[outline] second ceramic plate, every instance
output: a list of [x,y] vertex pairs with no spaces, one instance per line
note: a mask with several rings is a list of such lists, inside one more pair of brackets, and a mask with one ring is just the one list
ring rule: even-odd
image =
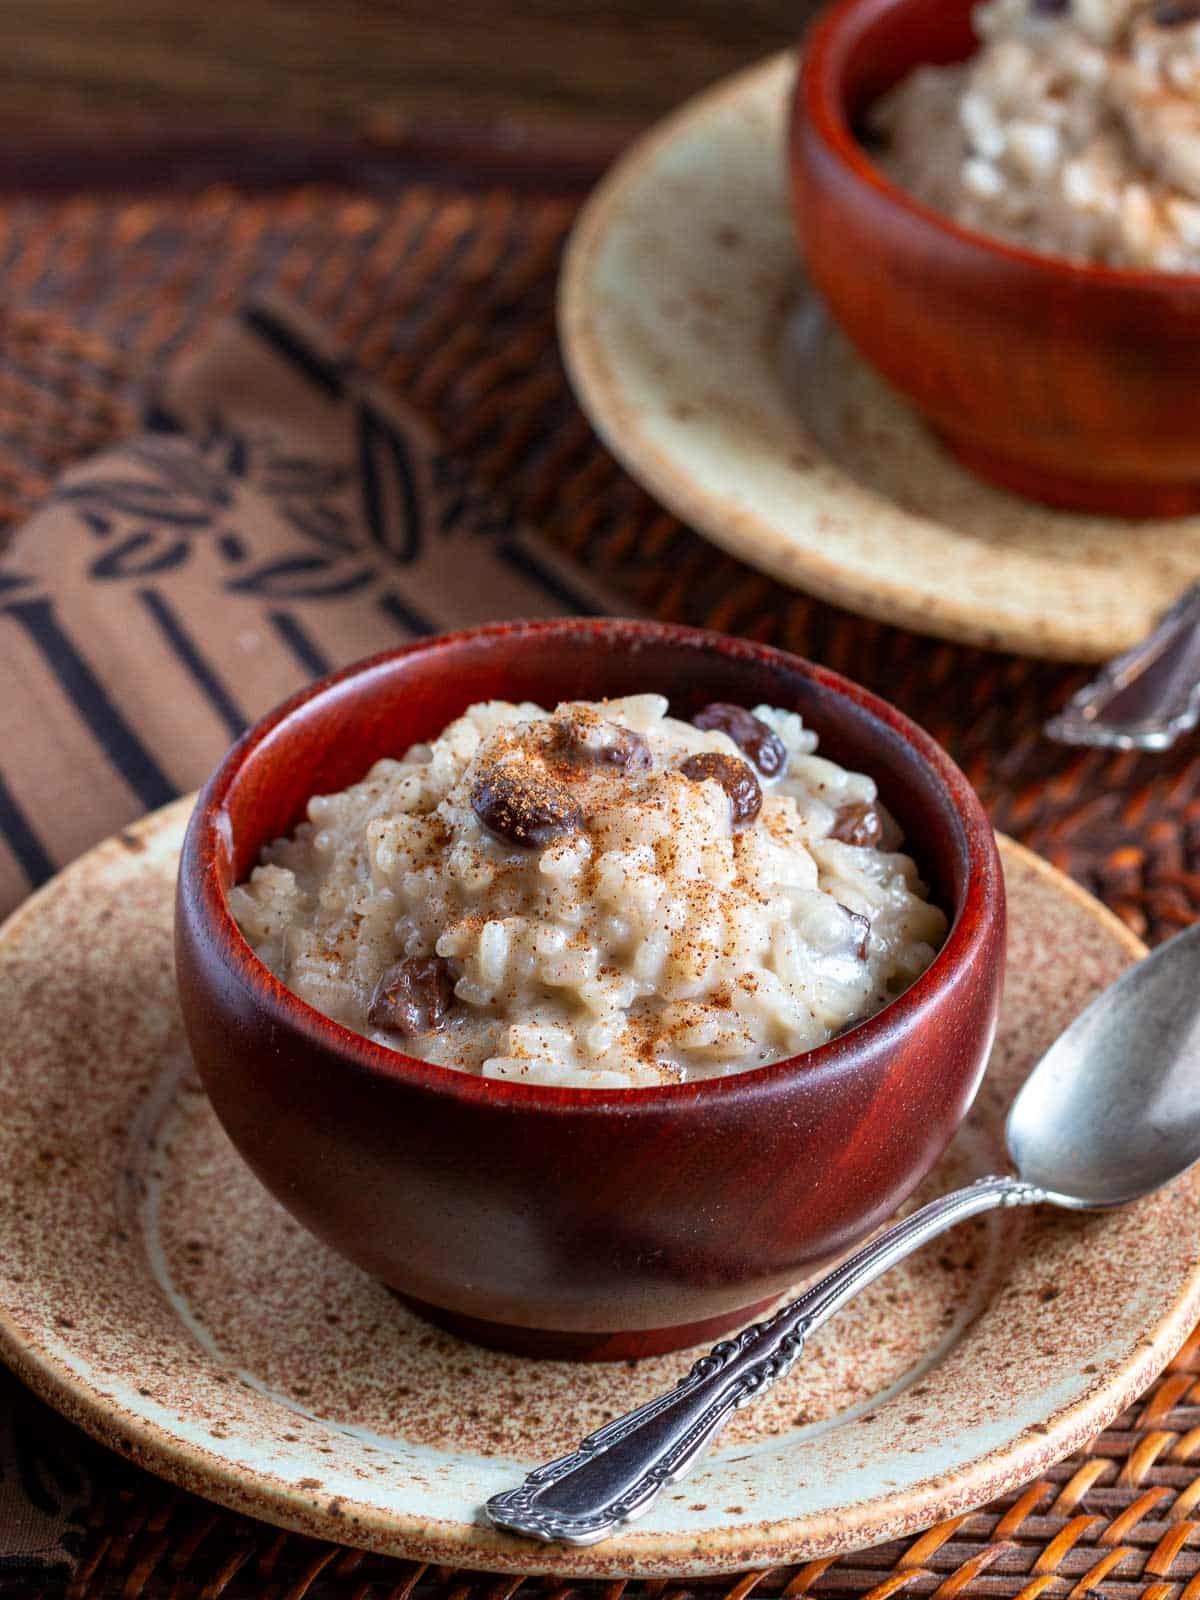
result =
[[[691,1358],[576,1366],[489,1353],[425,1325],[383,1288],[306,1234],[260,1186],[226,1140],[191,1070],[175,998],[171,939],[174,874],[188,807],[182,802],[93,851],[30,900],[0,932],[0,1351],[36,1390],[108,1444],[174,1481],[249,1514],[336,1541],[422,1560],[517,1572],[658,1576],[768,1567],[906,1535],[1020,1485],[1104,1427],[1174,1355],[1200,1311],[1200,1173],[1132,1209],[1094,1218],[1007,1212],[954,1231],[871,1287],[814,1339],[796,1368],[758,1404],[739,1413],[709,1458],[628,1531],[589,1550],[536,1546],[497,1533],[480,1516],[484,1500],[616,1413],[668,1386]],[[1004,844],[1010,911],[1009,980],[994,1057],[976,1108],[924,1195],[980,1174],[999,1160],[1003,1110],[1034,1059],[1089,998],[1141,952],[1113,917],[1035,857]]]
[[1133,523],[1050,511],[993,489],[967,474],[938,446],[909,409],[860,362],[826,318],[803,281],[785,195],[784,130],[794,68],[782,57],[741,75],[694,101],[635,146],[602,184],[578,222],[565,262],[560,299],[561,342],[577,395],[603,438],[632,474],[677,515],[745,561],[797,587],[863,614],[947,638],[1059,659],[1102,660],[1139,640],[1178,592],[1200,576],[1200,517]]

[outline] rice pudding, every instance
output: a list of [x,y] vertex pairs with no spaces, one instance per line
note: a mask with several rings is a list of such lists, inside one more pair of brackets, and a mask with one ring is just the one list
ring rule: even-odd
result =
[[918,67],[873,107],[869,126],[883,141],[881,164],[894,180],[923,202],[964,225],[1042,253],[1122,267],[1185,272],[1200,272],[1200,0],[987,0],[972,15],[982,48],[964,64]]
[[343,792],[314,797],[293,836],[272,843],[229,903],[246,939],[274,974],[307,1003],[373,1040],[432,1062],[494,1078],[582,1087],[625,1088],[742,1072],[814,1047],[886,1005],[928,967],[947,930],[870,779],[824,760],[797,714],[768,707],[707,706],[688,722],[671,717],[664,696],[647,694],[599,703],[475,704],[432,741],[376,766]]

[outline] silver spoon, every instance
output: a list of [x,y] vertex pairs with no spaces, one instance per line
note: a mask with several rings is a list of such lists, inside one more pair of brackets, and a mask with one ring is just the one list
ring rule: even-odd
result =
[[789,1371],[809,1337],[863,1287],[947,1228],[990,1209],[1047,1203],[1077,1211],[1101,1211],[1131,1203],[1174,1180],[1200,1158],[1200,922],[1127,971],[1077,1018],[1043,1056],[1014,1101],[1006,1125],[1007,1147],[1018,1176],[991,1176],[928,1204],[868,1244],[772,1317],[715,1346],[674,1388],[587,1436],[575,1451],[532,1472],[520,1486],[489,1499],[486,1514],[497,1527],[533,1538],[588,1546],[649,1509],[665,1485],[682,1477],[696,1464],[731,1415]]

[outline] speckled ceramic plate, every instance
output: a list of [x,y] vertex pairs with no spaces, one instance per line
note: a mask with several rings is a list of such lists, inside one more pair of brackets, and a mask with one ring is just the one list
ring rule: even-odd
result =
[[[1027,1480],[1108,1423],[1172,1356],[1200,1312],[1200,1176],[1127,1212],[1093,1219],[1005,1213],[951,1234],[866,1292],[816,1339],[797,1369],[758,1406],[740,1413],[712,1457],[627,1533],[586,1551],[533,1546],[492,1532],[477,1514],[485,1498],[684,1369],[687,1356],[596,1367],[541,1363],[487,1353],[422,1324],[383,1288],[309,1238],[258,1185],[224,1138],[191,1071],[174,998],[171,947],[173,877],[188,805],[181,802],[92,852],[26,904],[0,933],[0,1340],[5,1358],[45,1397],[113,1448],[225,1505],[306,1532],[411,1557],[497,1569],[607,1575],[715,1572],[792,1561],[905,1534]],[[996,1165],[1002,1110],[1033,1059],[1087,1000],[1141,950],[1113,918],[1035,857],[1005,845],[1011,912],[1010,976],[996,1055],[975,1111],[927,1193]]]
[[1200,577],[1200,517],[1135,523],[1054,512],[985,486],[955,464],[898,398],[865,368],[829,323],[803,282],[784,190],[784,124],[794,67],[781,57],[731,80],[689,104],[631,150],[601,186],[576,225],[561,284],[560,336],[576,392],[608,446],[657,498],[711,539],[783,581],[864,614],[949,638],[1058,659],[1100,660],[1136,642],[1183,587]]

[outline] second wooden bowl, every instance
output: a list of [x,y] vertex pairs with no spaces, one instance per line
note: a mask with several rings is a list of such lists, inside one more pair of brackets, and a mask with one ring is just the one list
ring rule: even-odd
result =
[[1003,486],[1054,505],[1131,516],[1177,515],[1200,508],[1200,445],[1195,398],[1200,391],[1200,276],[1118,270],[1041,256],[964,229],[905,194],[883,175],[855,134],[868,105],[916,65],[962,60],[977,47],[970,20],[975,0],[839,0],[817,23],[804,45],[790,127],[791,194],[801,247],[813,282],[860,353],[915,405],[965,465]]

